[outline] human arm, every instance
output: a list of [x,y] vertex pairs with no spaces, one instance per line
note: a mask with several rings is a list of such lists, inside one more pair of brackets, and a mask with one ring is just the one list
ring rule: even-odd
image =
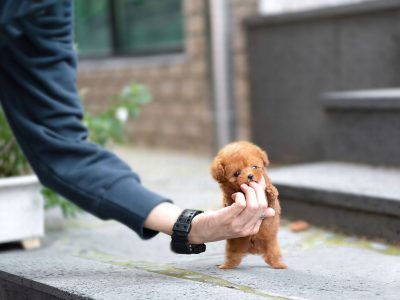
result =
[[[72,29],[72,1],[40,1],[45,7],[39,10],[36,1],[4,0],[0,6],[0,35],[5,38],[0,46],[0,99],[10,125],[20,146],[42,184],[50,188],[94,215],[106,220],[111,219],[117,220],[134,230],[143,238],[150,238],[158,232],[143,227],[143,223],[152,209],[159,204],[170,200],[146,189],[140,182],[138,175],[126,164],[112,153],[88,141],[88,131],[82,123],[83,110],[76,88],[76,53],[73,48]],[[61,7],[51,6],[52,3],[63,3]],[[18,8],[18,14],[13,14],[14,8]]]

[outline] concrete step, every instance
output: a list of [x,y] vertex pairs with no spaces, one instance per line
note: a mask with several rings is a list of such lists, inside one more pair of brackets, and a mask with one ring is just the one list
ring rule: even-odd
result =
[[289,266],[288,270],[275,270],[268,267],[259,256],[251,255],[247,256],[239,267],[233,270],[221,270],[216,267],[224,260],[224,242],[207,243],[207,252],[197,255],[175,255],[169,249],[169,237],[161,234],[149,241],[142,241],[127,228],[114,222],[101,222],[89,216],[82,216],[77,220],[68,221],[64,230],[48,230],[42,248],[30,252],[19,250],[0,252],[0,300],[46,300],[61,299],[70,300],[97,299],[101,300],[154,299],[233,299],[247,300],[264,299],[320,300],[354,299],[373,300],[378,299],[399,300],[400,248],[398,247],[334,233],[312,227],[306,231],[294,233],[283,223],[280,229],[279,237],[284,259]]
[[330,160],[341,160],[372,164],[383,164],[400,166],[400,157],[399,153],[400,143],[400,88],[388,88],[384,89],[376,89],[334,92],[323,93],[322,102],[325,111],[326,127],[326,131],[324,134],[324,150],[326,158]]
[[338,162],[319,162],[306,164],[283,167],[271,170],[271,177],[273,182],[279,190],[284,217],[297,219],[302,218],[316,225],[332,228],[347,233],[383,239],[393,242],[400,242],[400,168],[375,167],[366,165]]

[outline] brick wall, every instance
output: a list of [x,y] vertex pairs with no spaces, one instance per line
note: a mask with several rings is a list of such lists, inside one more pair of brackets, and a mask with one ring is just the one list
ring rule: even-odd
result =
[[[80,88],[87,88],[84,105],[86,109],[93,112],[99,112],[110,101],[110,97],[115,94],[125,85],[133,81],[145,84],[150,90],[153,96],[153,101],[145,106],[139,119],[129,123],[128,133],[134,144],[207,153],[212,151],[214,137],[212,96],[209,82],[210,70],[208,62],[209,52],[206,10],[206,0],[184,0],[185,30],[185,50],[183,54],[168,55],[140,58],[115,58],[92,61],[81,61],[79,67],[78,84]],[[246,16],[255,12],[257,5],[257,0],[236,1],[231,0],[233,12],[233,22],[234,38],[233,42],[235,97],[231,100],[236,102],[237,112],[238,138],[248,138],[249,134],[248,125],[248,101],[247,68],[245,53],[245,45],[241,21]]]
[[233,64],[234,75],[233,78],[234,98],[236,109],[236,121],[237,129],[236,127],[237,139],[250,139],[251,135],[249,121],[250,117],[249,100],[249,87],[248,72],[247,59],[246,38],[243,23],[244,18],[256,14],[258,0],[231,0],[232,4],[232,23],[233,37],[232,42]]

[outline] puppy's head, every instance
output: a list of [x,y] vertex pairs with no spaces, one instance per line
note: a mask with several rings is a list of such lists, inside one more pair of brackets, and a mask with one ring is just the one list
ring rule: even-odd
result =
[[248,183],[252,181],[259,181],[264,174],[265,170],[269,163],[266,152],[257,146],[249,142],[241,141],[228,144],[222,149],[218,153],[211,165],[211,173],[214,179],[221,184],[228,186],[240,192],[240,185],[244,183]]

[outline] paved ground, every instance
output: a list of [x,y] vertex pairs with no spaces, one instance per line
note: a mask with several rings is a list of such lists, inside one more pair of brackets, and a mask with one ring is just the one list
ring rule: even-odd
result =
[[[0,278],[7,278],[11,283],[23,282],[35,289],[66,298],[86,297],[96,299],[162,299],[195,298],[219,299],[228,297],[234,299],[400,299],[400,248],[381,243],[359,239],[313,228],[301,233],[292,233],[285,224],[279,233],[285,260],[290,268],[286,270],[273,270],[266,266],[260,257],[248,256],[237,270],[220,270],[215,266],[223,261],[224,242],[207,244],[207,252],[199,255],[187,256],[174,255],[168,250],[169,238],[161,234],[149,241],[142,241],[127,228],[114,222],[102,222],[87,215],[64,223],[52,214],[48,220],[47,232],[42,249],[27,252],[13,249],[0,252]],[[143,182],[149,187],[171,197],[179,206],[203,209],[212,209],[219,206],[220,192],[208,174],[209,158],[192,156],[181,153],[152,152],[138,149],[120,149],[119,153],[142,175]],[[33,281],[21,280],[22,277]]]

